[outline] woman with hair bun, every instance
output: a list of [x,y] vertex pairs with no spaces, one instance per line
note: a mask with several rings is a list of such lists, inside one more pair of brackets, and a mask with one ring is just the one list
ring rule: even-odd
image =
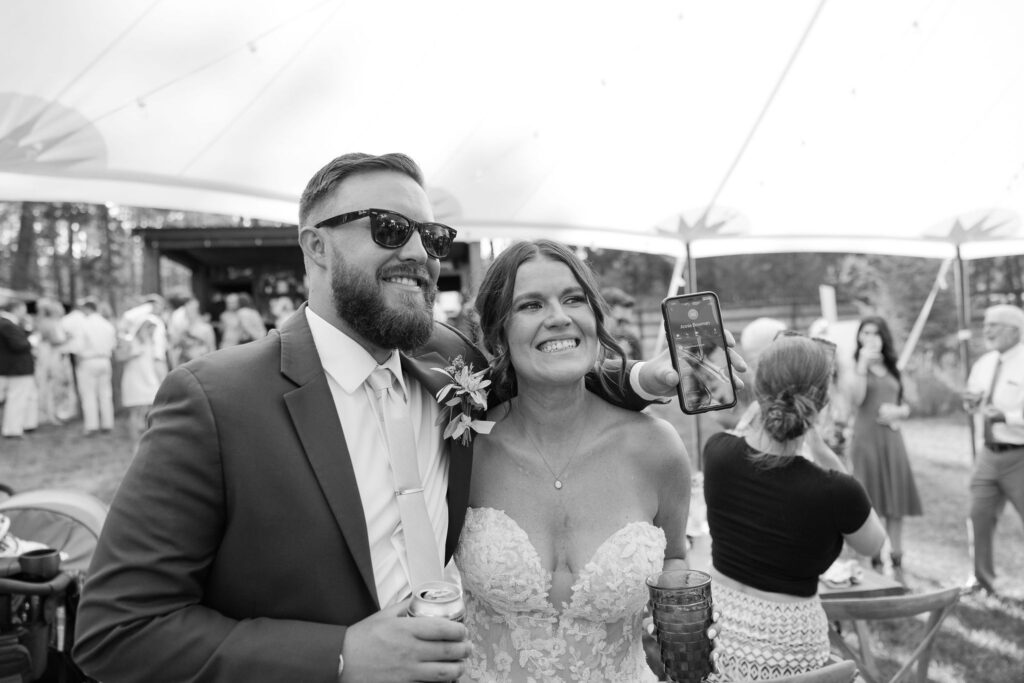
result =
[[862,485],[848,474],[820,466],[803,455],[802,443],[828,401],[834,362],[834,347],[802,336],[783,336],[774,341],[760,356],[753,389],[761,413],[743,431],[718,433],[709,439],[705,448],[704,490],[712,542],[713,596],[721,615],[715,653],[720,672],[715,681],[762,680],[793,675],[825,666],[829,657],[827,618],[817,595],[818,579],[839,555],[845,540],[858,552],[870,555],[881,549],[886,535]]

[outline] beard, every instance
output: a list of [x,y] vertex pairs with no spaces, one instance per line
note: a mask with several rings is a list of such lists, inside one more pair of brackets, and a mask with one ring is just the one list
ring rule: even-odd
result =
[[[433,307],[437,290],[424,268],[412,266],[394,266],[383,268],[372,277],[364,272],[341,264],[331,275],[332,296],[337,314],[351,326],[355,332],[373,344],[382,348],[410,351],[423,345],[429,340],[433,327]],[[391,276],[406,275],[424,278],[431,284],[423,291],[423,301],[414,293],[396,292],[403,301],[397,306],[389,306],[383,290],[381,273]]]

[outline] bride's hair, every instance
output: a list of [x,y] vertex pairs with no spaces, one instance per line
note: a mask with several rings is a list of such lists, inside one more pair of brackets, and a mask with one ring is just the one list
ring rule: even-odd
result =
[[755,382],[754,391],[759,404],[762,425],[769,436],[779,442],[787,442],[804,434],[811,426],[822,408],[828,403],[833,364],[832,351],[814,340],[799,336],[786,336],[775,340],[760,356]]
[[[595,317],[598,339],[601,350],[598,361],[610,356],[623,360],[619,375],[619,384],[625,384],[625,352],[604,325],[608,308],[598,289],[596,278],[591,270],[568,246],[552,240],[542,239],[530,242],[521,241],[502,251],[487,270],[475,300],[484,348],[490,358],[492,391],[495,398],[494,405],[517,395],[517,382],[514,368],[511,363],[505,327],[513,312],[512,305],[515,283],[519,268],[525,262],[538,259],[546,259],[563,263],[568,267],[581,287]],[[602,374],[600,381],[604,382],[606,377]]]

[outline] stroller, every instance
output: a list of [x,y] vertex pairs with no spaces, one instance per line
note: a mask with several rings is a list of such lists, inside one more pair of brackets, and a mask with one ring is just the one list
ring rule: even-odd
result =
[[[86,493],[63,489],[44,489],[16,494],[0,483],[0,528],[0,542],[0,681],[16,683],[77,683],[88,680],[71,661],[70,654],[80,591],[106,515],[106,507],[100,500]],[[23,551],[42,546],[59,551],[61,560],[58,573],[50,578],[31,577],[23,572],[18,556]]]

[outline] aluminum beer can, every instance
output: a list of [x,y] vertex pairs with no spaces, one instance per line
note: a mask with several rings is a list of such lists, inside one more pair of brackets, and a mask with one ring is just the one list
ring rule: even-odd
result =
[[466,609],[461,588],[457,584],[441,581],[423,583],[414,590],[408,609],[409,616],[418,617],[440,617],[461,623],[465,620]]

